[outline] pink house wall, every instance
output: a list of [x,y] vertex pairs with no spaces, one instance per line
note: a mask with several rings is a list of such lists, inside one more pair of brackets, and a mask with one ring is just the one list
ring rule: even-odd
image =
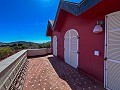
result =
[[[113,4],[115,2],[119,0],[111,0],[111,3],[109,3],[109,0],[106,1],[103,1],[99,4],[90,9],[79,16],[75,16],[69,13],[67,13],[67,15],[63,24],[60,31],[58,33],[57,30],[53,32],[53,37],[55,34],[58,38],[58,57],[64,60],[64,36],[67,31],[67,30],[74,29],[78,32],[80,37],[79,42],[79,49],[80,53],[79,55],[79,59],[78,64],[79,62],[78,68],[83,71],[94,77],[99,80],[103,82],[104,80],[104,48],[105,32],[105,15],[110,13],[116,11],[120,10],[120,6],[117,3],[115,7]],[[102,33],[97,34],[93,33],[93,28],[94,28],[98,20],[103,20],[104,22],[104,24],[102,26],[104,30]],[[94,53],[95,49],[96,50],[100,51],[100,56],[95,56]],[[109,10],[108,8],[109,6]]]

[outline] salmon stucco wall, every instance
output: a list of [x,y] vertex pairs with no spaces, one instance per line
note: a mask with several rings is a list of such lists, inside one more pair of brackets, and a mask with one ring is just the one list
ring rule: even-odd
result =
[[[54,31],[53,34],[52,38],[53,36],[57,36],[57,57],[58,57],[62,60],[64,60],[63,53],[64,55],[62,48],[63,50],[63,45],[62,41],[64,41],[64,38],[60,37],[60,32]],[[53,43],[53,38],[52,41]]]
[[[104,50],[105,34],[105,15],[110,14],[108,13],[114,12],[120,10],[120,5],[116,4],[116,6],[115,6],[112,4],[119,0],[111,0],[111,2],[108,1],[110,0],[103,0],[102,2],[90,9],[82,14],[78,16],[75,16],[69,13],[67,13],[67,15],[61,28],[61,31],[60,29],[58,33],[57,30],[53,32],[53,36],[56,35],[58,39],[58,57],[60,57],[63,61],[64,59],[64,36],[67,31],[71,29],[75,29],[78,33],[80,37],[79,42],[79,53],[80,51],[78,64],[79,62],[78,68],[83,71],[99,80],[103,82],[104,80]],[[104,23],[102,26],[104,31],[102,33],[98,33],[98,34],[93,33],[93,30],[98,20],[102,20]],[[94,53],[95,50],[100,51],[100,55],[99,56],[95,56]],[[109,6],[109,10],[108,8]]]
[[[80,18],[76,17],[72,16],[74,15],[68,14],[68,16],[65,21],[61,31],[60,37],[63,37],[59,39],[63,39],[64,36],[67,31],[68,30],[73,29],[77,30],[77,31],[79,34],[79,53],[80,51],[79,58],[79,62],[78,60],[79,65],[78,67],[83,71],[84,71],[89,74],[102,81],[103,81],[103,74],[104,58],[104,32],[103,32],[99,34],[97,34],[93,33],[93,29],[96,24],[96,21],[100,19],[100,20],[104,18],[97,18],[95,19],[87,18],[88,19],[84,18],[82,19],[79,17]],[[94,53],[95,49],[96,50],[100,51],[100,56],[95,56]],[[62,51],[60,55],[63,57],[64,57],[64,54],[61,54],[65,52],[63,51]],[[62,44],[62,46],[64,46],[64,42],[63,41],[65,40],[61,40]],[[59,47],[61,51],[62,50],[63,50],[63,47]],[[74,22],[76,23],[71,23]]]
[[[103,32],[99,34],[97,34],[93,33],[93,29],[96,24],[96,21],[100,19],[100,20],[102,19],[104,20],[103,16],[101,19],[101,17],[93,19],[91,18],[87,18],[89,17],[85,18],[85,17],[81,19],[81,16],[77,17],[74,16],[70,14],[68,14],[63,26],[60,32],[54,32],[53,35],[57,36],[58,40],[58,46],[57,44],[58,50],[58,57],[62,59],[63,61],[64,59],[64,36],[67,31],[68,30],[73,29],[77,30],[77,33],[78,31],[80,37],[79,42],[79,50],[80,52],[78,61],[80,70],[84,71],[89,74],[93,76],[98,79],[98,80],[103,81],[103,76],[104,60],[104,32]],[[94,53],[95,50],[99,50],[100,52],[100,56],[95,56]],[[74,22],[76,23],[73,23]]]

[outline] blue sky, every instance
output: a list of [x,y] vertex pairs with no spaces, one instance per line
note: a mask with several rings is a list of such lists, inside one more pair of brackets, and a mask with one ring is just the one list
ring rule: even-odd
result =
[[[29,41],[36,42],[40,43],[50,41],[50,38],[45,36],[46,32],[47,24],[48,19],[50,19],[54,20],[58,6],[59,0],[0,0],[0,42],[5,42],[22,41]],[[68,0],[66,1],[80,2],[80,0]]]

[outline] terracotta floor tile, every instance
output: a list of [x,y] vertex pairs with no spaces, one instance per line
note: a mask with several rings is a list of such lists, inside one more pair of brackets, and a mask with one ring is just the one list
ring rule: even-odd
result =
[[66,63],[51,55],[44,57],[33,58],[29,59],[28,73],[27,74],[23,90],[72,90],[70,89],[75,90],[104,90],[103,87],[93,80],[89,78],[83,74],[78,72],[77,70]]

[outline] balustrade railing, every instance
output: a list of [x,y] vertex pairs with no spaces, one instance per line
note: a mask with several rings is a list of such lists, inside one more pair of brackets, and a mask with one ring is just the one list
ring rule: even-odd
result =
[[35,49],[23,50],[11,56],[0,62],[0,90],[22,90],[23,88],[24,83],[27,70],[28,64],[29,63],[27,59],[27,57],[37,56],[42,55],[46,55],[51,53],[51,49],[43,48],[45,49]]

